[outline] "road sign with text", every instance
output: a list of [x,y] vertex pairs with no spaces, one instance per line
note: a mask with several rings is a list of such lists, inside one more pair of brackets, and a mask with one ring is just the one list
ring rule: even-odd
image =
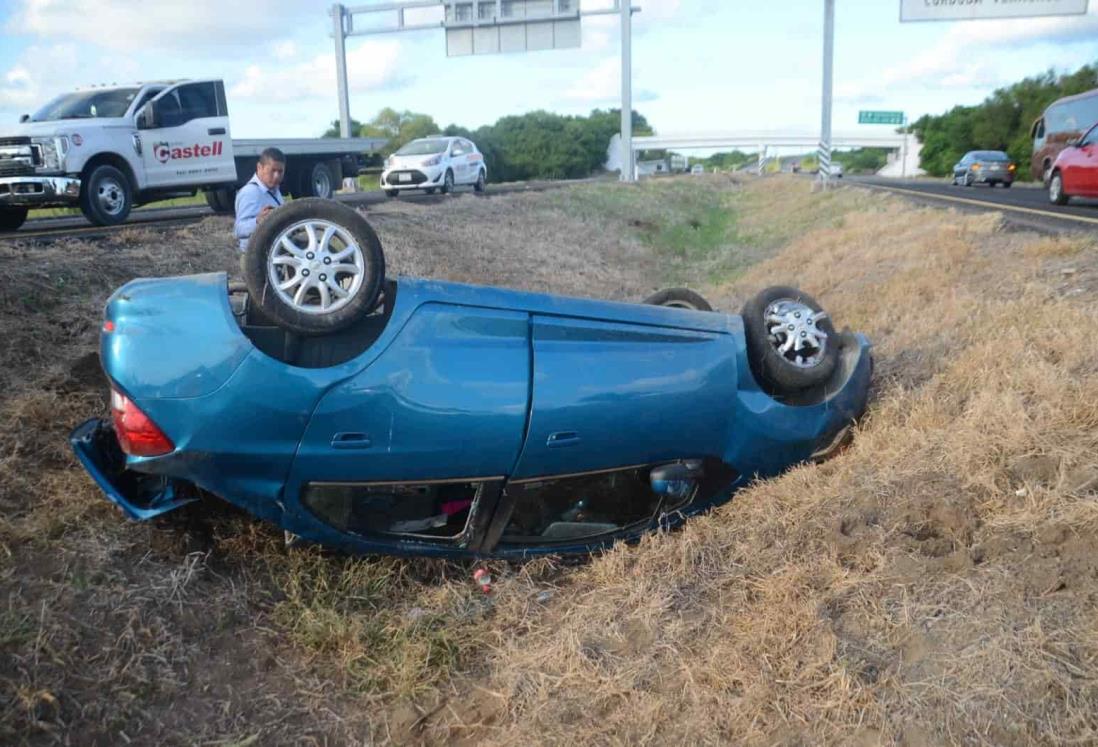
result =
[[859,111],[858,121],[860,124],[904,125],[904,116],[903,112],[897,111]]
[[1088,0],[900,0],[900,22],[923,21],[946,21],[1064,15],[1078,15],[1087,13]]

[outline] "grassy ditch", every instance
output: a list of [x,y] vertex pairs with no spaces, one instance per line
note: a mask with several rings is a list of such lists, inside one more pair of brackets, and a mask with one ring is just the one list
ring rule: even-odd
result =
[[709,175],[628,185],[604,184],[481,200],[465,195],[432,206],[396,201],[369,209],[394,272],[605,298],[637,300],[672,279],[696,285],[721,308],[733,309],[766,284],[799,284],[823,302],[837,321],[871,336],[877,363],[872,406],[848,450],[823,465],[803,466],[742,491],[733,502],[681,529],[583,562],[490,563],[494,593],[485,596],[470,582],[471,565],[421,559],[347,558],[311,548],[286,550],[275,529],[216,506],[182,513],[160,526],[126,522],[98,493],[68,452],[65,435],[82,417],[105,412],[105,390],[94,352],[105,295],[132,276],[236,269],[228,219],[217,217],[163,234],[144,227],[98,240],[0,244],[0,268],[23,268],[0,291],[0,355],[0,742],[13,743],[299,744],[303,743],[598,744],[1013,744],[1091,742],[1098,738],[1098,638],[1094,631],[1098,582],[1098,367],[1085,333],[1098,322],[1098,246],[1091,236],[1050,238],[1006,231],[997,217],[921,208],[853,189],[813,194],[807,180],[781,177],[740,183]]

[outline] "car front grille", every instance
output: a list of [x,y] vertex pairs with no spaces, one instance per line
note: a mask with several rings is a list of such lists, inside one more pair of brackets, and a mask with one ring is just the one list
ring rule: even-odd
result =
[[23,160],[5,159],[0,156],[0,177],[23,176],[34,175],[34,170],[33,166]]
[[[403,170],[390,172],[387,179],[387,183],[394,186],[407,185],[409,184],[416,185],[422,184],[428,180],[427,175],[418,170]],[[411,175],[410,180],[402,180],[400,174],[407,174]]]

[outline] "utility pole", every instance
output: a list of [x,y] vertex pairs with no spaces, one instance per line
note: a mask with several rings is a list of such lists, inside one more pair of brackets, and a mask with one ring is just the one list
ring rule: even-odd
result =
[[334,4],[331,9],[335,46],[340,117],[340,137],[345,138],[350,137],[349,95],[345,49],[345,38],[346,30],[344,25],[345,9],[342,4]]
[[631,102],[631,0],[618,0],[620,8],[621,28],[621,100],[621,169],[620,180],[626,182],[635,181],[632,141]]
[[825,189],[830,185],[831,155],[832,95],[835,0],[824,0],[824,34],[823,57],[823,82],[821,116],[821,132],[818,153],[819,177],[822,184]]

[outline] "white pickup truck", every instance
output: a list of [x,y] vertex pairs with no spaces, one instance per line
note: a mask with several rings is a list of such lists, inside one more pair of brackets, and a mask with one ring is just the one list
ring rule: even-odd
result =
[[250,179],[262,149],[277,146],[288,158],[283,191],[294,196],[330,197],[345,176],[356,176],[361,156],[380,147],[385,141],[371,138],[231,140],[224,84],[219,80],[188,80],[93,88],[60,95],[33,115],[24,115],[18,125],[0,130],[0,231],[14,231],[23,224],[31,207],[79,206],[89,221],[100,226],[123,223],[134,206],[203,191],[211,207],[218,212],[232,212],[236,189]]

